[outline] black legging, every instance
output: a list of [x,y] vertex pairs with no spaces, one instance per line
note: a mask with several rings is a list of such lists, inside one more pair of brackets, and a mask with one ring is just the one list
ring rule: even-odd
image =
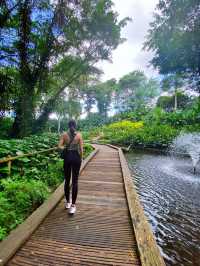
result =
[[68,201],[69,203],[70,195],[70,187],[71,171],[72,173],[72,204],[75,204],[77,196],[78,190],[78,179],[81,163],[81,158],[78,152],[79,151],[68,151],[64,159],[64,171],[65,179],[64,190],[67,203]]

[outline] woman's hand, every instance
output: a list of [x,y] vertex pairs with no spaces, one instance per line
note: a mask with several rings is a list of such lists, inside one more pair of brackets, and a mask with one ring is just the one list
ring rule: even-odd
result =
[[64,146],[60,146],[59,148],[60,150],[64,150],[65,147]]

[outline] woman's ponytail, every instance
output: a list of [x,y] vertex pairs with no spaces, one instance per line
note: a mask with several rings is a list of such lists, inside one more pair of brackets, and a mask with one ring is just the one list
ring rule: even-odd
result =
[[75,120],[70,120],[68,124],[69,130],[73,138],[75,135],[76,128],[76,124]]

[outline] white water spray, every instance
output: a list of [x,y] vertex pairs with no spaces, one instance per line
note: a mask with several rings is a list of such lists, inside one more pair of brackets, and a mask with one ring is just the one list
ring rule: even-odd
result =
[[179,154],[185,154],[190,156],[192,161],[194,172],[195,174],[196,170],[196,166],[198,162],[200,159],[200,134],[198,133],[183,133],[185,134],[181,134],[173,141],[171,149],[172,147],[172,153]]

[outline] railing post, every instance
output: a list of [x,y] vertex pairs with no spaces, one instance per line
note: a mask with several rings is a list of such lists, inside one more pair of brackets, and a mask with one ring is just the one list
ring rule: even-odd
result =
[[[8,176],[12,175],[11,174],[11,167],[12,161],[10,161],[12,160],[8,161]],[[8,158],[12,157],[10,156],[9,154]]]

